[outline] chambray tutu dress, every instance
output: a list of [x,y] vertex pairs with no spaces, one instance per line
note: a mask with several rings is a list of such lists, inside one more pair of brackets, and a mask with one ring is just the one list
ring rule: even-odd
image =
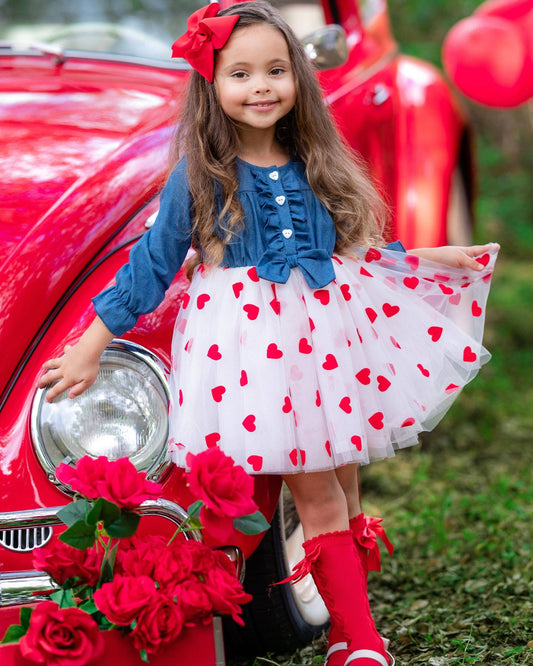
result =
[[479,272],[442,266],[390,248],[354,249],[350,257],[333,255],[334,229],[328,214],[309,188],[302,164],[292,161],[283,167],[261,168],[239,162],[240,192],[247,223],[243,238],[228,248],[223,267],[197,266],[176,321],[172,346],[170,430],[169,454],[178,465],[186,467],[186,455],[217,445],[250,473],[289,473],[326,470],[348,463],[363,463],[391,457],[396,449],[414,445],[420,432],[434,428],[463,388],[491,356],[482,345],[485,309],[497,249],[479,258],[484,270]]

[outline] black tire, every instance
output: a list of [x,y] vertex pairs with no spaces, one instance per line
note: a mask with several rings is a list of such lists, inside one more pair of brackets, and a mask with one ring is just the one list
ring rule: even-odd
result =
[[310,613],[302,611],[297,589],[288,584],[272,585],[282,580],[290,573],[286,549],[286,522],[283,518],[283,501],[279,505],[270,528],[265,535],[259,547],[247,561],[244,585],[246,591],[253,595],[253,600],[242,608],[245,627],[241,627],[228,618],[224,618],[224,633],[226,649],[229,654],[235,656],[256,656],[271,652],[283,654],[293,651],[308,644],[325,630],[329,623],[326,610]]

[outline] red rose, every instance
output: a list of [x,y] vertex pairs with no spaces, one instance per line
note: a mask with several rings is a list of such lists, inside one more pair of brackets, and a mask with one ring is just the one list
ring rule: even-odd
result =
[[62,462],[56,469],[56,477],[64,484],[71,486],[72,490],[81,494],[86,498],[93,499],[99,497],[98,488],[98,483],[105,479],[107,468],[109,462],[107,458],[103,456],[96,459],[87,456],[83,456],[77,463],[75,468],[74,468]]
[[74,469],[62,463],[56,469],[57,478],[88,499],[93,499],[101,497],[115,504],[122,509],[130,510],[136,508],[147,499],[157,499],[161,493],[161,485],[146,480],[146,474],[137,471],[134,465],[126,457],[111,462],[104,456],[93,459],[88,456],[84,456],[77,463]]
[[103,654],[104,646],[104,640],[96,623],[90,615],[78,608],[73,607],[60,609],[55,602],[41,602],[32,613],[28,631],[20,640],[20,648],[22,656],[33,662],[44,664],[48,666],[84,666],[95,661]]
[[174,641],[181,632],[183,625],[183,615],[179,605],[172,599],[160,593],[154,601],[145,607],[139,616],[135,627],[131,633],[134,646],[137,650],[144,650],[149,654],[155,653],[161,644]]
[[239,624],[245,625],[241,617],[242,612],[241,605],[250,602],[253,597],[245,592],[241,584],[236,575],[235,568],[224,552],[214,551],[213,553],[217,561],[215,565],[207,573],[205,577],[205,582],[206,590],[212,602],[214,612],[231,615],[232,619]]
[[186,460],[189,467],[188,482],[193,495],[202,500],[204,504],[200,513],[200,519],[205,528],[217,539],[226,539],[231,535],[233,518],[251,514],[259,509],[253,499],[254,483],[252,477],[240,466],[236,466],[232,458],[226,455],[217,447],[212,447],[197,455],[188,454]]
[[180,583],[174,588],[173,595],[177,598],[182,610],[185,624],[197,624],[210,621],[212,615],[213,605],[207,591],[204,583],[193,577]]
[[36,570],[47,572],[60,586],[68,579],[77,577],[81,583],[93,586],[98,582],[102,564],[102,555],[93,548],[82,550],[72,547],[58,540],[54,540],[49,544],[41,548],[34,548],[33,553],[33,565]]
[[111,623],[121,626],[129,626],[140,614],[144,608],[153,604],[158,595],[154,581],[147,576],[129,577],[115,575],[113,581],[105,584],[94,593],[94,601],[99,610],[104,614]]
[[147,537],[141,537],[137,536],[127,539],[121,539],[115,562],[115,572],[127,576],[144,576],[153,577],[154,573],[154,568],[159,559],[161,554],[167,549],[167,539],[161,536],[154,535]]
[[190,577],[193,570],[193,556],[190,550],[183,547],[184,543],[180,541],[172,544],[160,553],[154,568],[154,578],[162,588],[171,587]]

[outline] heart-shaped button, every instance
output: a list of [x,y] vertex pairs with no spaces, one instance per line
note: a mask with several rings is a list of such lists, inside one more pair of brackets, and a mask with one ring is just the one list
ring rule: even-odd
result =
[[281,206],[283,205],[286,199],[286,197],[282,195],[275,197],[275,199],[277,204]]
[[275,181],[277,181],[279,177],[279,175],[278,171],[274,171],[269,173],[269,178]]
[[287,228],[282,230],[282,235],[287,239],[288,239],[293,235],[293,231],[292,230]]

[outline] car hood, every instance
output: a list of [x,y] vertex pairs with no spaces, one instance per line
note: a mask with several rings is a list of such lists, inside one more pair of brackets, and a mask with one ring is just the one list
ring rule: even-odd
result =
[[165,174],[171,127],[176,117],[176,92],[182,87],[185,73],[121,64],[68,61],[60,66],[49,58],[0,58],[0,274],[3,278],[0,293],[0,343],[10,361],[0,369],[0,390],[4,387],[7,371],[19,358],[54,305],[123,221],[155,192]]

